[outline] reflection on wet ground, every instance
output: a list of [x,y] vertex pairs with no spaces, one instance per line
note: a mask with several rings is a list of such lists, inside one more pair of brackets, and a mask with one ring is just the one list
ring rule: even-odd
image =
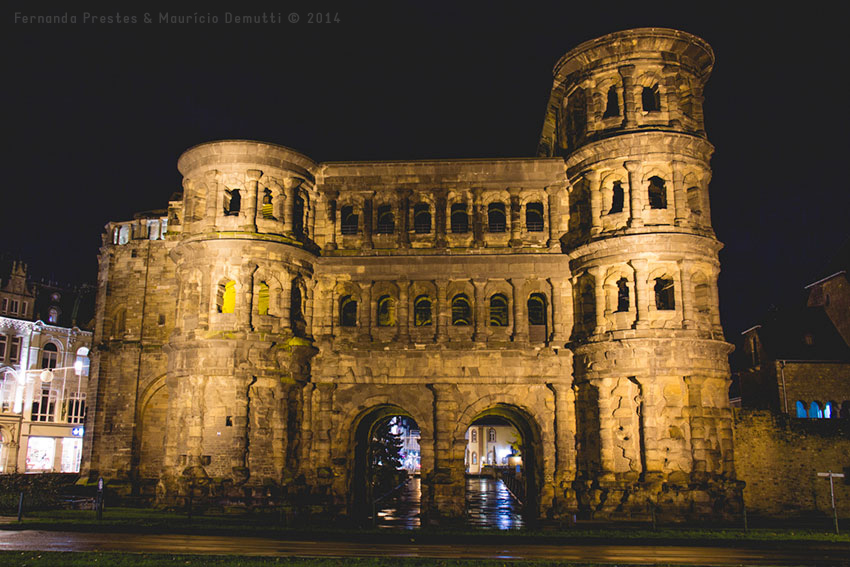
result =
[[420,476],[409,477],[408,482],[393,496],[387,498],[377,503],[377,515],[376,526],[383,528],[391,528],[414,529],[420,527],[420,509],[421,489]]
[[523,522],[520,512],[521,508],[519,503],[510,493],[502,480],[483,476],[481,477],[468,477],[466,490],[467,522],[471,527],[498,529],[517,529],[523,527]]
[[[466,487],[467,524],[473,527],[496,529],[515,529],[522,528],[521,506],[511,494],[501,480],[488,477],[468,477]],[[383,528],[415,529],[421,527],[420,514],[421,484],[419,477],[411,477],[405,486],[393,496],[387,498],[378,503],[376,526]]]

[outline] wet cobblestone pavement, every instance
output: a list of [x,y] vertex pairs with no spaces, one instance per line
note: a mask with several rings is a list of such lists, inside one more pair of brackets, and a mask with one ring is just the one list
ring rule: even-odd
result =
[[[467,522],[470,527],[496,529],[517,529],[523,527],[520,505],[507,489],[502,480],[485,477],[468,477],[466,483],[466,494]],[[389,498],[378,505],[376,526],[384,528],[414,529],[421,527],[420,512],[421,486],[420,477],[412,477],[405,486],[395,497]]]

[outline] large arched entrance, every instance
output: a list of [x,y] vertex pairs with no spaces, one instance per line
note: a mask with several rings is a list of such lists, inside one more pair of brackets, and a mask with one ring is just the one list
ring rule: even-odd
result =
[[354,435],[350,517],[361,526],[371,524],[379,527],[420,528],[421,500],[419,426],[409,413],[396,405],[385,405],[369,410],[359,419]]
[[519,408],[505,404],[499,404],[476,414],[465,433],[466,446],[464,461],[466,476],[465,502],[467,523],[475,527],[503,529],[513,529],[535,525],[539,515],[539,487],[541,482],[542,462],[540,434],[532,418]]

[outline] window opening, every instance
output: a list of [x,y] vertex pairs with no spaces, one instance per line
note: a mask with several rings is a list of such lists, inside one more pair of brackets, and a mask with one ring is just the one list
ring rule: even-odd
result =
[[630,300],[628,284],[628,280],[625,278],[620,278],[617,282],[617,312],[627,312],[630,307]]
[[414,326],[432,326],[432,303],[429,297],[422,295],[414,299]]
[[544,224],[543,207],[542,203],[536,202],[526,204],[526,227],[529,232],[542,232],[544,229]]
[[675,310],[674,287],[674,283],[672,279],[666,278],[655,278],[655,287],[654,285],[656,309],[661,310]]
[[58,357],[58,349],[56,345],[52,343],[48,343],[43,346],[42,353],[41,368],[48,369],[53,369],[57,367]]
[[259,283],[258,298],[258,315],[269,315],[270,291],[269,287],[266,282],[262,281]]
[[225,198],[224,215],[231,216],[238,215],[241,208],[241,197],[239,189],[233,189],[231,190],[225,190]]
[[391,234],[395,231],[394,216],[390,205],[380,205],[377,210],[377,217],[376,234]]
[[530,296],[527,302],[528,316],[529,325],[546,325],[546,303],[545,296],[536,292]]
[[504,295],[499,294],[491,296],[490,300],[490,326],[505,327],[508,325],[508,304],[507,299]]
[[644,87],[642,91],[642,107],[645,112],[657,112],[661,110],[660,103],[660,95],[657,84],[650,87]]
[[624,190],[621,181],[614,181],[612,188],[612,205],[609,214],[619,213],[623,211],[624,203]]
[[418,234],[426,234],[431,232],[431,217],[429,205],[426,203],[419,203],[414,208],[414,231]]
[[471,324],[471,308],[469,300],[465,294],[458,294],[452,300],[452,325],[461,326],[467,326]]
[[344,235],[357,235],[359,219],[352,206],[344,206],[341,210],[341,233]]
[[488,230],[492,233],[502,233],[506,231],[506,224],[505,205],[502,203],[490,203],[488,206]]
[[378,298],[377,309],[377,326],[390,326],[395,325],[395,307],[393,299],[389,295],[385,295]]
[[616,117],[620,115],[617,87],[612,85],[607,92],[607,99],[606,108],[602,118],[607,118]]
[[650,177],[649,192],[649,201],[651,209],[667,209],[667,203],[666,190],[664,180],[657,176]]
[[235,281],[231,280],[224,283],[219,284],[217,292],[217,311],[220,313],[234,313],[235,309],[235,301],[236,297],[235,288]]
[[802,401],[796,401],[796,418],[804,418],[808,417],[805,403]]
[[349,294],[340,298],[339,317],[341,327],[356,327],[357,307],[357,303]]
[[451,232],[457,234],[469,233],[469,222],[466,204],[456,203],[451,206]]
[[261,210],[262,215],[264,219],[274,220],[273,201],[273,197],[272,192],[269,188],[264,188],[263,192],[263,196]]

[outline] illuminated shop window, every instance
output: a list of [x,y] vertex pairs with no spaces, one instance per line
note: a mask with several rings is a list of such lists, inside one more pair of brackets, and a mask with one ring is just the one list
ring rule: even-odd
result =
[[55,454],[55,439],[46,437],[30,437],[28,443],[26,461],[26,472],[48,472],[53,470]]

